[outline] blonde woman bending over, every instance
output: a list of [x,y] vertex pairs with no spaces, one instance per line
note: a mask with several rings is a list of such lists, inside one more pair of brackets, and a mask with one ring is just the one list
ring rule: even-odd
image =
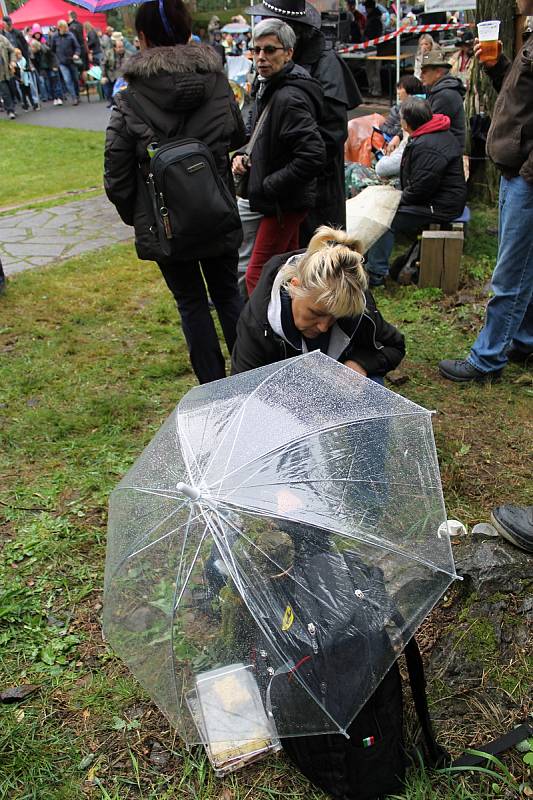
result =
[[307,248],[271,258],[265,265],[258,283],[238,322],[236,343],[232,355],[232,372],[238,373],[317,349],[358,372],[382,383],[383,376],[399,364],[405,353],[404,337],[395,327],[383,319],[368,288],[367,276],[357,240],[344,231],[323,226],[316,231]]

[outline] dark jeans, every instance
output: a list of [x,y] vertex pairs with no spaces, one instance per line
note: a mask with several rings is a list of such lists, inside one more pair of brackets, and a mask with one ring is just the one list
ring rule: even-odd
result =
[[379,279],[384,277],[388,274],[389,266],[389,259],[394,246],[395,234],[400,233],[413,233],[418,232],[431,223],[441,222],[432,215],[406,213],[399,210],[393,219],[390,230],[383,234],[380,238],[368,251],[366,255],[367,266],[367,270],[370,276]]
[[2,99],[4,104],[4,108],[6,113],[12,113],[15,111],[15,107],[12,95],[10,89],[8,81],[2,80],[0,83],[0,96]]
[[208,303],[206,285],[218,315],[229,352],[231,353],[236,337],[236,326],[242,307],[242,301],[239,294],[237,279],[238,252],[233,255],[202,260],[201,265],[198,260],[176,262],[171,265],[160,263],[159,266],[165,280],[176,301],[180,315],[193,369],[200,384],[205,383],[225,377],[225,363]]

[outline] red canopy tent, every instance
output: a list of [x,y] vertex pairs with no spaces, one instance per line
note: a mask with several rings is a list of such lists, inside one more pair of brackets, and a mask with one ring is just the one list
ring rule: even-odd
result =
[[77,12],[78,19],[82,24],[88,21],[96,28],[104,30],[107,23],[105,13],[94,14],[79,6],[68,3],[63,0],[28,0],[24,5],[9,14],[15,27],[21,29],[36,22],[45,27],[57,24],[58,19],[64,19],[68,21],[68,12],[73,10]]

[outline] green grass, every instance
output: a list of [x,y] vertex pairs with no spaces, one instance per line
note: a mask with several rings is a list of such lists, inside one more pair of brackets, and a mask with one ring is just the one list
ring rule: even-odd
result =
[[2,177],[2,187],[1,202],[2,206],[16,205],[77,189],[102,186],[104,134],[99,132],[81,131],[70,129],[55,129],[38,126],[30,126],[4,120],[0,122],[0,173]]
[[[187,752],[131,675],[102,642],[100,625],[107,497],[184,393],[195,384],[173,302],[155,265],[138,262],[130,245],[120,245],[48,268],[20,274],[9,281],[7,293],[0,298],[0,352],[2,360],[0,402],[0,688],[32,682],[39,689],[23,703],[0,706],[0,800],[75,800],[79,798],[229,800],[320,800],[325,796],[313,790],[282,758],[271,759],[219,782],[198,750]],[[525,456],[531,429],[531,387],[518,381],[523,372],[510,366],[501,384],[490,387],[456,386],[439,379],[435,367],[440,357],[464,354],[479,325],[485,300],[478,290],[488,278],[496,241],[484,231],[495,215],[476,211],[465,259],[471,297],[463,306],[454,307],[436,290],[396,287],[375,292],[383,313],[406,333],[409,353],[401,369],[410,379],[399,391],[437,412],[434,424],[449,515],[469,523],[485,518],[495,501],[530,502],[530,467]],[[432,776],[414,769],[405,796],[408,800],[471,800],[506,797],[504,781],[489,775]],[[512,664],[504,676],[517,708],[527,692],[527,680],[518,691]],[[464,731],[455,725],[447,729],[447,746],[457,754],[463,746]],[[151,763],[149,754],[155,740],[164,746],[170,759],[163,768]],[[446,706],[447,687],[432,686],[432,710],[437,716]],[[477,645],[486,656],[488,639],[480,628]],[[489,680],[500,679],[495,665]]]

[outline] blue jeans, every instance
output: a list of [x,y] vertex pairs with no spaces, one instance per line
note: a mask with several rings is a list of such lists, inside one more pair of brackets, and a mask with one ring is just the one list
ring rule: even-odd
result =
[[491,285],[493,295],[487,306],[485,322],[471,350],[467,361],[484,373],[500,370],[507,362],[506,351],[510,345],[527,354],[533,351],[533,184],[519,176],[511,179],[501,178],[499,200],[499,248]]
[[414,233],[420,231],[424,226],[437,221],[433,216],[421,214],[413,214],[402,212],[400,208],[393,219],[390,230],[383,234],[373,246],[368,251],[366,255],[367,266],[367,270],[371,278],[381,279],[388,275],[389,267],[389,261],[394,245],[396,233]]
[[67,94],[70,94],[73,98],[77,98],[79,95],[79,81],[77,69],[74,64],[60,64],[59,66],[61,75],[64,82]]

